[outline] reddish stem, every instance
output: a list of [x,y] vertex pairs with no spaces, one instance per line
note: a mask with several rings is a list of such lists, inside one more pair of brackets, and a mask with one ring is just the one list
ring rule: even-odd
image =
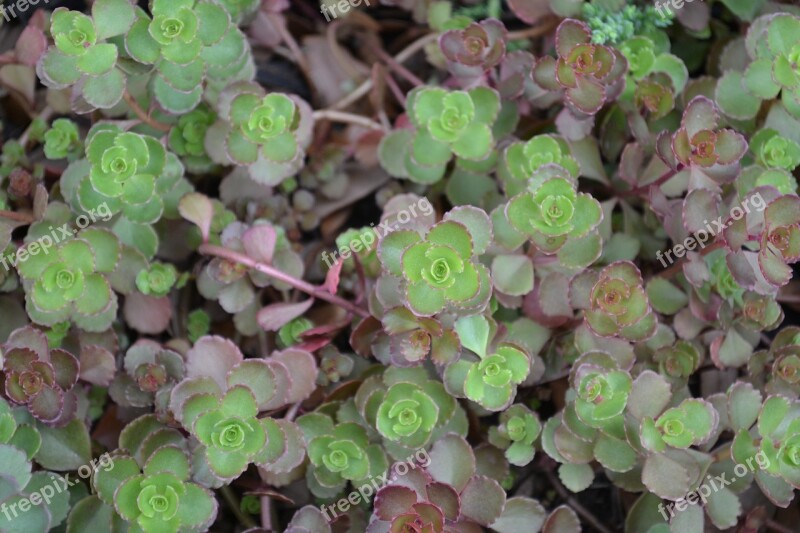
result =
[[296,278],[269,265],[256,261],[248,256],[222,247],[209,244],[204,244],[199,247],[199,252],[204,255],[215,256],[250,267],[272,278],[283,282],[314,297],[339,306],[354,314],[364,317],[370,316],[369,312],[342,298],[328,292],[322,288]]
[[32,224],[36,219],[32,216],[30,214],[10,211],[0,210],[0,218],[4,218],[10,220],[12,220],[26,224]]
[[684,169],[681,165],[677,168],[669,171],[654,181],[640,186],[630,190],[618,192],[617,195],[620,197],[633,196],[637,196],[643,193],[647,193],[653,187],[659,186],[667,182],[681,171]]

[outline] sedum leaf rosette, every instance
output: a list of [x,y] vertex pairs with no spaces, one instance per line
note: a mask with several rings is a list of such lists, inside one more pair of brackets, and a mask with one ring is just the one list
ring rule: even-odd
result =
[[[398,383],[393,385],[387,390],[385,398],[378,408],[376,420],[376,427],[378,431],[384,438],[398,443],[408,448],[420,448],[429,443],[433,429],[440,424],[439,407],[436,400],[442,401],[445,397],[445,392],[442,386],[431,381],[426,384],[426,389],[434,391],[434,396],[429,395],[424,388],[411,383]],[[447,402],[450,412],[454,407],[451,402]]]
[[585,311],[586,323],[599,335],[608,337],[617,336],[630,340],[642,340],[652,335],[657,325],[657,318],[650,307],[647,295],[642,285],[641,274],[635,265],[627,261],[619,261],[605,267],[600,273],[597,281],[592,288],[590,296],[590,308]]
[[382,241],[379,255],[384,266],[391,274],[402,278],[405,283],[405,293],[410,311],[419,316],[432,316],[448,308],[456,309],[467,306],[480,292],[488,276],[487,269],[474,260],[475,250],[471,233],[463,224],[453,221],[443,221],[432,227],[423,238],[413,231],[397,231]]
[[92,5],[92,16],[60,7],[55,9],[50,20],[50,33],[55,44],[33,58],[38,58],[37,73],[44,84],[52,89],[63,89],[73,86],[72,109],[84,113],[97,109],[108,109],[114,107],[122,100],[127,84],[126,74],[119,68],[120,50],[117,42],[105,41],[126,34],[134,20],[134,9],[132,4],[125,0],[100,0]]
[[349,481],[357,487],[360,481],[383,474],[388,466],[385,455],[380,446],[376,444],[370,444],[366,430],[358,424],[349,422],[335,424],[331,418],[321,413],[312,413],[298,418],[297,423],[303,431],[307,446],[308,457],[310,464],[306,472],[306,479],[313,494],[325,498],[332,497],[345,488]]
[[172,444],[159,447],[145,462],[142,469],[133,458],[126,455],[115,455],[110,467],[96,470],[92,482],[101,501],[112,506],[121,517],[143,532],[154,532],[175,533],[186,530],[201,530],[210,525],[217,516],[217,501],[208,490],[190,481],[191,467],[185,452]]
[[533,70],[533,79],[542,88],[549,91],[565,91],[567,107],[577,116],[590,116],[596,114],[606,102],[613,100],[621,91],[627,66],[627,61],[621,52],[612,47],[591,43],[591,31],[587,25],[574,19],[565,19],[559,26],[556,33],[556,43],[557,59],[546,56],[539,60]]
[[655,421],[649,417],[643,419],[640,430],[642,445],[647,449],[653,452],[664,452],[667,446],[680,449],[686,449],[690,447],[699,445],[707,441],[716,429],[719,422],[719,415],[712,405],[704,400],[689,399],[683,401],[678,407],[670,408],[660,415]]
[[[750,430],[745,426],[739,429],[732,446],[732,457],[738,462],[743,463],[749,458],[759,455],[759,466],[763,468],[763,473],[757,475],[767,474],[767,481],[787,483],[787,489],[800,487],[800,401],[780,395],[771,395],[764,401],[757,418],[757,424]],[[752,420],[756,418],[754,412]]]
[[779,197],[769,204],[764,212],[764,227],[761,237],[761,248],[758,255],[758,261],[761,272],[768,282],[776,286],[786,285],[791,278],[791,269],[788,265],[800,261],[800,198],[793,194]]
[[776,130],[769,128],[764,128],[756,133],[753,137],[750,143],[750,148],[755,155],[757,162],[769,169],[781,169],[790,172],[800,165],[800,144],[791,139],[784,137]]
[[528,355],[522,350],[512,344],[502,344],[491,354],[472,364],[467,372],[466,380],[464,384],[464,391],[467,398],[490,410],[501,410],[512,401],[516,392],[516,386],[523,382],[528,375],[530,368],[530,360]]
[[743,136],[731,129],[719,129],[719,111],[717,105],[711,100],[703,96],[698,96],[691,101],[684,112],[681,127],[672,135],[672,151],[679,162],[687,167],[698,167],[702,169],[716,169],[738,165],[748,146]]
[[53,13],[51,20],[51,32],[57,50],[66,55],[77,58],[76,66],[83,73],[93,75],[99,75],[109,71],[115,66],[118,53],[115,45],[107,43],[99,43],[94,21],[89,17],[81,13],[63,8],[57,8]]
[[494,145],[491,128],[499,108],[499,101],[496,93],[487,89],[476,89],[470,92],[464,91],[448,91],[437,88],[422,87],[409,93],[407,104],[410,119],[419,129],[413,143],[412,156],[422,164],[423,150],[430,157],[435,154],[449,152],[465,159],[478,161],[486,158]]
[[57,119],[52,123],[52,127],[45,133],[44,138],[45,141],[44,150],[46,157],[53,160],[67,158],[74,159],[82,150],[82,145],[77,125],[72,121],[68,119]]
[[237,477],[252,463],[265,465],[283,452],[284,441],[281,428],[270,418],[256,418],[259,411],[255,396],[247,386],[241,385],[229,388],[222,398],[217,399],[207,394],[190,397],[183,405],[183,416],[184,424],[191,424],[190,431],[204,446],[204,454],[210,468],[219,478],[228,479]]
[[800,17],[786,13],[780,13],[772,17],[759,19],[759,23],[766,19],[766,23],[753,24],[748,33],[748,40],[753,39],[757,44],[748,48],[749,55],[753,60],[746,69],[743,80],[745,89],[761,100],[770,100],[779,96],[789,112],[796,117],[800,117],[800,53]]
[[393,457],[400,461],[416,450],[425,448],[449,431],[465,434],[466,428],[465,414],[453,397],[449,395],[440,381],[431,378],[422,367],[403,368],[389,367],[384,373],[369,377],[359,388],[355,396],[355,407],[367,427],[374,428],[383,439],[384,448]]
[[177,281],[177,269],[171,264],[157,262],[151,265],[149,269],[140,271],[136,278],[136,285],[140,292],[144,294],[159,297],[167,295]]
[[266,94],[261,86],[251,83],[233,83],[223,90],[217,102],[217,122],[210,127],[206,134],[205,145],[212,160],[221,164],[233,164],[247,167],[250,176],[257,182],[272,186],[277,185],[300,170],[305,159],[305,150],[311,139],[313,119],[310,107],[297,96],[277,92]]
[[19,273],[25,282],[27,309],[37,323],[48,326],[68,320],[89,331],[104,331],[116,317],[117,297],[106,277],[115,270],[119,259],[120,246],[115,236],[106,230],[88,229],[78,234],[76,238],[62,242],[48,254],[31,255],[28,260],[17,265]]
[[214,112],[204,106],[200,106],[192,111],[181,116],[176,125],[171,128],[169,135],[169,147],[176,155],[180,156],[190,170],[201,171],[212,167],[213,165],[205,150],[205,139],[208,128],[213,124],[216,118]]
[[533,460],[535,453],[534,441],[538,438],[542,428],[538,415],[522,404],[515,404],[501,413],[498,425],[489,428],[489,442],[495,446],[505,450],[506,459],[512,464],[518,466],[525,466]]
[[499,172],[505,181],[507,194],[513,195],[525,190],[524,184],[534,177],[540,179],[559,176],[569,179],[578,177],[580,170],[579,164],[570,154],[569,145],[561,138],[549,135],[538,135],[523,143],[519,142],[512,143],[504,151]]
[[632,380],[630,375],[627,371],[620,369],[609,363],[609,359],[601,352],[589,352],[581,357],[575,364],[571,372],[570,384],[576,393],[574,404],[575,413],[580,420],[589,427],[598,428],[604,428],[619,422],[627,405],[628,399],[632,389]]
[[692,344],[686,341],[678,341],[673,346],[663,347],[656,351],[654,355],[654,360],[658,363],[659,371],[662,375],[674,380],[687,380],[699,366],[701,359],[698,349]]
[[394,131],[383,138],[379,148],[379,159],[390,174],[420,183],[431,184],[440,180],[454,154],[466,162],[483,162],[488,161],[495,146],[493,128],[500,112],[500,99],[497,92],[487,87],[478,87],[465,91],[453,91],[432,87],[417,87],[408,94],[406,104],[408,117],[415,129]]
[[457,77],[467,79],[478,77],[486,71],[499,65],[506,52],[507,31],[503,23],[495,19],[488,19],[476,23],[472,23],[464,29],[455,29],[443,33],[440,39],[440,45],[442,52],[449,63],[448,67]]
[[[595,237],[599,239],[596,230],[603,217],[600,205],[591,195],[576,192],[577,183],[573,180],[560,177],[556,177],[537,183],[534,179],[529,186],[529,190],[518,195],[511,199],[506,208],[506,214],[512,227],[530,238],[539,250],[547,254],[555,254],[569,243],[584,242],[579,239]],[[580,258],[577,263],[586,263],[586,259]],[[590,262],[595,258],[587,258]]]

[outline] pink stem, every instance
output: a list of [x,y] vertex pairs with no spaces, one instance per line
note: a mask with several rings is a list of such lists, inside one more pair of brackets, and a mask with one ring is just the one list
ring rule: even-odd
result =
[[259,262],[245,255],[226,248],[209,244],[204,244],[199,247],[199,252],[204,255],[215,256],[250,267],[270,277],[283,282],[314,297],[339,306],[354,314],[364,317],[370,316],[369,312],[344,299],[332,294],[321,288],[296,278],[273,267]]

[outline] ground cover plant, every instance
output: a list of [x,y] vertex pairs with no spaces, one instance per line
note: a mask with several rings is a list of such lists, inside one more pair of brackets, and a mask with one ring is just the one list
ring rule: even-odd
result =
[[800,521],[800,284],[792,278],[800,255],[800,6],[783,0],[627,0],[154,0],[18,1],[0,14],[0,114],[3,136],[0,163],[0,532],[419,532],[792,532]]

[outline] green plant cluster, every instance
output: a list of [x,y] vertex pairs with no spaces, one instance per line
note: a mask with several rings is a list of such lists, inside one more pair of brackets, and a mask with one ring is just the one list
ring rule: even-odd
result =
[[[371,5],[325,1],[319,16],[304,3],[281,0],[95,0],[83,11],[59,7],[32,14],[0,64],[4,133],[0,167],[0,531],[185,533],[211,531],[576,533],[583,529],[641,532],[784,529],[800,483],[800,334],[793,276],[800,256],[800,8],[789,2],[725,0],[671,4],[601,0],[486,1],[382,0]],[[708,479],[734,479],[703,497]],[[693,493],[703,496],[679,512]]]

